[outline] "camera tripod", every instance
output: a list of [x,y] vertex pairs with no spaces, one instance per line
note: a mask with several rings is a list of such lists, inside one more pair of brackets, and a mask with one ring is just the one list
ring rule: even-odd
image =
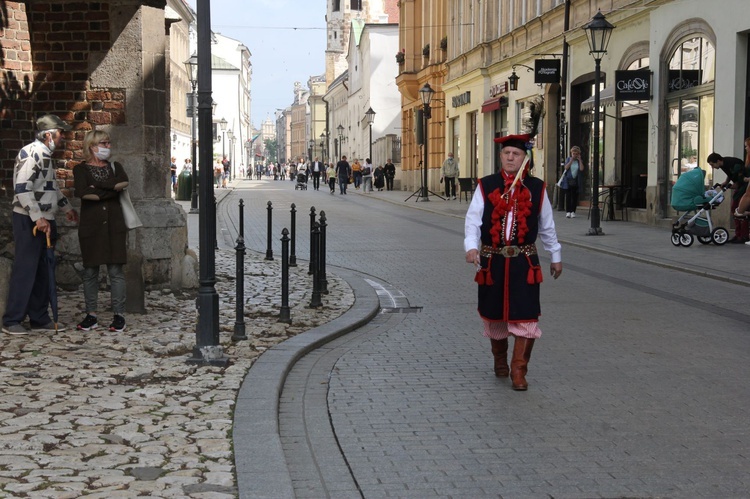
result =
[[[424,201],[429,201],[428,193],[443,200],[446,200],[441,196],[428,189],[426,185],[426,173],[423,169],[423,175],[421,175],[421,187],[415,191],[407,198],[404,200],[406,201],[419,194],[415,202]],[[424,168],[423,167],[423,161],[420,161],[419,164],[420,169]]]

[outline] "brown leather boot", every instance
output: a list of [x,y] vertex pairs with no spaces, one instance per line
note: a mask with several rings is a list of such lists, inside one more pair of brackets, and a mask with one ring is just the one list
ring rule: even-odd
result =
[[494,358],[494,371],[496,377],[508,377],[510,369],[509,368],[507,359],[508,343],[508,338],[501,340],[491,340],[492,353]]
[[515,338],[510,374],[513,389],[520,391],[527,390],[528,386],[525,377],[527,371],[527,367],[535,340],[521,337],[515,337]]

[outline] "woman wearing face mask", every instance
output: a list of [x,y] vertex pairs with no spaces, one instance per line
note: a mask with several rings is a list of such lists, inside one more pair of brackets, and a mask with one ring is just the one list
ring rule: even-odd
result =
[[114,316],[108,330],[119,333],[125,329],[125,279],[123,267],[126,262],[126,242],[127,230],[119,200],[120,193],[128,184],[128,178],[122,166],[118,162],[110,163],[111,144],[109,135],[102,131],[91,131],[86,134],[83,144],[84,162],[74,168],[75,195],[81,199],[80,227],[78,232],[83,264],[82,276],[86,311],[87,315],[77,326],[78,330],[88,331],[98,327],[97,304],[99,283],[98,278],[100,265],[106,264],[109,276],[111,289],[111,305]]

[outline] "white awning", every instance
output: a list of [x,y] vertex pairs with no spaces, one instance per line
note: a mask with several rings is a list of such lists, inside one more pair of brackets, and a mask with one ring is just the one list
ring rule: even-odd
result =
[[[610,106],[616,104],[614,93],[614,86],[608,86],[600,91],[600,106]],[[581,111],[589,111],[593,110],[595,97],[593,95],[581,103]]]

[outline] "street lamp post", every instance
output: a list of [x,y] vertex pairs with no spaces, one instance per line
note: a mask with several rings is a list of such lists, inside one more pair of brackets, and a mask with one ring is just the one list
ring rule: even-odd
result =
[[422,201],[429,201],[427,184],[428,184],[427,176],[428,156],[428,121],[431,114],[431,110],[430,106],[434,91],[428,83],[426,83],[419,91],[423,106],[423,131],[424,135],[423,156],[423,167],[422,178],[421,195],[420,197]]
[[220,122],[219,122],[221,133],[222,131],[222,162],[225,156],[225,148],[224,137],[228,122],[225,118],[222,118]]
[[601,58],[606,54],[608,45],[614,26],[608,22],[599,10],[589,23],[582,27],[587,35],[591,54],[595,59],[594,106],[593,137],[593,176],[592,181],[593,185],[591,217],[591,225],[587,235],[604,235],[600,225],[599,190],[599,166],[600,160],[599,156],[600,126],[600,89],[601,71],[600,66]]
[[326,160],[326,149],[327,151],[326,142],[326,135],[325,131],[321,133],[320,137],[321,141],[320,140],[321,152],[322,160],[325,164]]
[[374,120],[376,112],[373,110],[371,106],[365,114],[365,118],[369,126],[369,157],[372,164],[372,127]]
[[189,115],[191,119],[191,175],[192,183],[191,204],[189,213],[193,214],[198,213],[198,196],[197,185],[198,187],[196,152],[197,147],[196,142],[196,111],[197,97],[196,93],[198,57],[194,52],[189,59],[184,63],[192,89],[189,99]]
[[233,153],[234,135],[232,129],[229,129],[226,133],[227,138],[228,138],[230,143],[229,154],[229,160],[230,166],[228,174],[229,178],[227,179],[232,182],[234,166],[233,157]]
[[[199,201],[200,205],[199,222],[199,288],[196,303],[198,318],[196,329],[196,344],[193,350],[193,355],[188,359],[189,363],[226,366],[228,360],[219,341],[219,301],[216,289],[215,264],[216,220],[212,175],[212,147],[201,147],[199,153],[201,179]],[[197,0],[196,10],[197,14],[198,78],[198,135],[201,144],[212,144],[212,125],[211,36],[210,0]]]
[[311,138],[308,142],[308,158],[311,163],[313,159],[313,149],[315,145],[315,141]]
[[341,124],[337,126],[338,136],[338,150],[336,155],[337,159],[340,159],[343,154],[343,147],[342,143],[343,137],[343,132],[344,128]]

